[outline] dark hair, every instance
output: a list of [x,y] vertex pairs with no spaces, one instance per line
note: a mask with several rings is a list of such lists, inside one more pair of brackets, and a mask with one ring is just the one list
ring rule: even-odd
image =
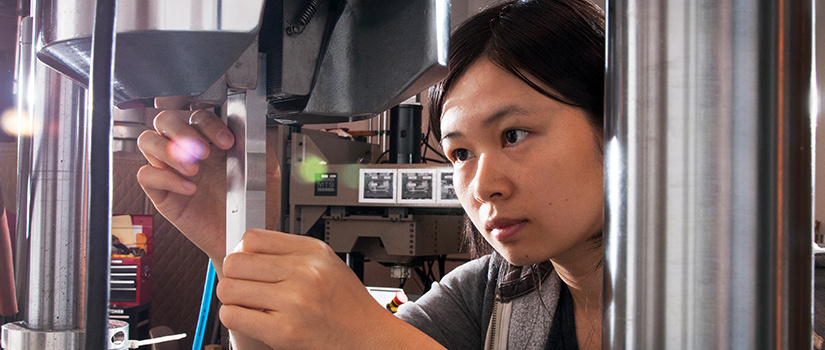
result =
[[[430,124],[437,141],[441,138],[441,118],[445,96],[457,80],[479,59],[485,58],[514,75],[545,96],[566,104],[581,108],[586,112],[600,141],[603,128],[604,65],[605,61],[604,13],[599,7],[588,0],[518,0],[505,2],[486,9],[461,24],[451,36],[448,61],[449,73],[445,79],[431,88],[429,106]],[[469,219],[465,218],[465,236],[473,257],[489,253],[493,250],[472,224]]]

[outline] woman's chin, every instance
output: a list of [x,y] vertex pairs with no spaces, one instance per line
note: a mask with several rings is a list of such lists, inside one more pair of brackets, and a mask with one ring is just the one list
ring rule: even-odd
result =
[[507,260],[511,264],[517,266],[526,266],[541,263],[545,261],[550,260],[544,258],[537,255],[531,255],[528,253],[514,251],[502,250],[498,250],[499,254]]

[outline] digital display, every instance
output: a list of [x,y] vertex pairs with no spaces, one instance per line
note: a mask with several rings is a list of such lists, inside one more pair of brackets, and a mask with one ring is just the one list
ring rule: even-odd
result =
[[434,170],[401,169],[399,172],[400,183],[399,185],[400,203],[435,203],[435,194],[436,190],[435,181],[436,175]]
[[396,171],[393,169],[361,169],[360,173],[359,196],[359,202],[387,203],[394,203],[396,199],[395,190],[396,182],[395,184]]
[[453,180],[454,178],[454,173],[452,169],[441,169],[439,172],[438,201],[440,203],[459,203],[458,198],[456,194]]

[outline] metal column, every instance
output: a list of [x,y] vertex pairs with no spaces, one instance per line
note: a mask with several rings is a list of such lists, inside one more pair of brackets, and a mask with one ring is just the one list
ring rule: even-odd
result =
[[809,102],[812,68],[812,0],[767,1],[739,0],[608,0],[608,57],[606,89],[606,179],[605,280],[603,343],[605,349],[811,349],[812,324],[812,135]]
[[227,152],[227,158],[226,249],[226,255],[232,253],[241,240],[245,232],[250,229],[261,229],[265,228],[266,174],[266,87],[263,82],[266,72],[266,63],[265,56],[257,57],[257,45],[253,45],[251,49],[253,53],[252,60],[245,69],[251,81],[245,84],[246,89],[240,88],[230,89],[227,98],[224,118],[229,128],[235,136],[235,144]]
[[85,290],[84,273],[78,273],[86,270],[85,242],[88,181],[87,140],[88,128],[85,110],[85,90],[69,79],[40,63],[35,63],[35,86],[36,96],[31,143],[33,157],[30,188],[31,210],[28,217],[20,219],[29,221],[29,272],[26,314],[22,323],[8,324],[3,327],[3,345],[8,349],[33,348],[58,348],[73,349],[82,347]]
[[17,199],[16,236],[15,263],[15,284],[19,310],[18,317],[24,318],[26,314],[26,306],[28,302],[28,256],[29,248],[28,235],[29,229],[28,224],[30,201],[31,159],[31,136],[32,131],[31,120],[34,106],[30,96],[27,92],[34,87],[34,52],[32,46],[33,36],[33,17],[22,17],[19,30],[18,57],[16,68],[16,83],[17,109],[27,117],[25,122],[21,121],[17,152]]

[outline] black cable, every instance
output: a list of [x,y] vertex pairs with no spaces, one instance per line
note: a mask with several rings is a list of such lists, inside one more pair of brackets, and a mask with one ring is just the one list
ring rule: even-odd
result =
[[423,289],[425,293],[429,290],[433,281],[429,279],[429,278],[422,268],[418,267],[415,267],[414,270],[418,276],[420,281],[424,284],[424,288]]
[[112,85],[115,39],[116,0],[96,0],[94,27],[92,38],[92,63],[90,67],[89,94],[91,101],[91,138],[89,179],[90,183],[87,243],[87,252],[85,336],[85,348],[99,350],[108,348],[108,318],[111,235],[111,198],[112,178],[111,174],[112,160]]
[[443,255],[439,255],[438,257],[439,271],[439,280],[444,277],[446,268],[446,263],[447,255],[445,254]]
[[217,296],[217,283],[213,283],[212,299],[209,314],[210,314],[209,319],[211,319],[212,325],[212,330],[209,338],[210,340],[209,344],[221,344],[221,327],[222,325],[219,316],[219,312],[221,305],[221,303]]
[[445,155],[440,152],[431,145],[429,143],[425,146],[428,148],[432,150],[440,157],[447,161],[448,159]]
[[[379,164],[381,159],[382,158],[389,153],[389,149],[380,154],[379,156],[374,163]],[[387,161],[384,162],[388,162],[388,159]]]
[[429,125],[428,126],[427,132],[422,139],[422,146],[425,146],[423,151],[421,157],[425,164],[427,160],[426,155],[428,148],[429,144],[429,140],[431,133],[432,127],[433,126]]
[[[432,126],[430,125],[427,130],[427,132],[423,138],[422,143],[424,147],[424,151],[422,153],[422,160],[426,163],[427,161],[431,161],[439,163],[448,163],[449,161],[447,157],[431,145],[429,141],[432,129]],[[426,157],[428,150],[432,150],[437,156],[444,160],[438,160]]]
[[410,279],[414,280],[416,284],[420,289],[421,290],[425,292],[428,290],[419,280],[411,277]]

